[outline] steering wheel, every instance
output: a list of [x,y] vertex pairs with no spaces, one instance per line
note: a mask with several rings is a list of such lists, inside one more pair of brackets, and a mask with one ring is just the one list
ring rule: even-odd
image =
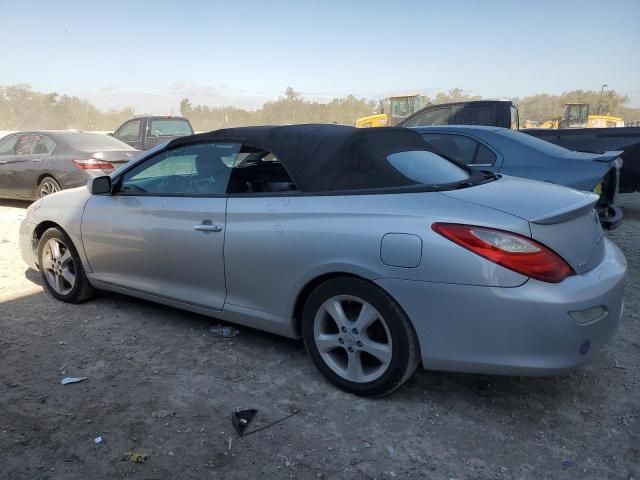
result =
[[188,179],[183,176],[179,175],[172,175],[167,177],[163,178],[159,185],[161,190],[165,190],[167,194],[168,193],[179,193],[186,192],[191,188],[191,183]]

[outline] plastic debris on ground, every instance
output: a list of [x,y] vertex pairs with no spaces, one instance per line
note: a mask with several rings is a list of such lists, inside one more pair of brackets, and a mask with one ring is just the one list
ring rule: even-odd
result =
[[64,377],[66,378],[62,379],[61,384],[64,385],[82,382],[88,379],[88,377]]
[[244,409],[240,407],[234,407],[232,414],[232,423],[235,429],[239,436],[243,436],[246,429],[257,413],[257,409]]
[[232,327],[218,325],[210,328],[209,331],[210,335],[214,337],[225,338],[231,338],[236,336],[240,334],[240,331]]
[[135,463],[144,463],[148,460],[149,456],[147,454],[134,452],[130,452],[126,454],[121,458],[121,461],[127,461]]
[[151,416],[155,418],[163,418],[170,417],[175,415],[175,412],[168,410],[160,409],[162,410],[158,410],[152,411]]
[[101,436],[98,436],[94,438],[94,443],[97,444],[102,443],[103,440]]

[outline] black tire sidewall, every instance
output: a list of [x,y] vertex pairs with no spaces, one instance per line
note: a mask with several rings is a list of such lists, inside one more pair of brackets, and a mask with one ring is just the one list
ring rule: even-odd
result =
[[[63,232],[56,228],[48,228],[41,237],[38,244],[38,262],[41,276],[44,285],[48,292],[56,299],[67,302],[74,302],[80,297],[84,285],[87,281],[84,272],[81,261],[73,243],[69,237]],[[58,239],[70,250],[74,266],[76,277],[76,282],[69,294],[63,295],[57,292],[52,288],[47,279],[43,267],[42,261],[44,246],[49,239]]]
[[[406,315],[394,299],[379,287],[367,281],[357,278],[344,277],[329,280],[316,288],[308,298],[303,310],[302,327],[302,336],[309,355],[316,366],[325,377],[342,389],[358,395],[379,396],[389,393],[403,383],[407,376],[408,370],[412,373],[416,366],[415,361],[411,356],[416,354],[417,344],[415,333]],[[383,317],[391,334],[392,350],[392,359],[386,372],[380,377],[370,382],[364,383],[357,383],[346,380],[337,374],[325,363],[320,354],[315,343],[314,328],[315,317],[320,306],[328,299],[337,295],[350,295],[364,300],[372,305]]]

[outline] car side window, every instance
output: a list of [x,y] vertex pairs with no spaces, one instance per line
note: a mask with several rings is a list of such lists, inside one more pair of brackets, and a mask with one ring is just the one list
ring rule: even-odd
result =
[[436,125],[446,125],[450,124],[451,108],[449,107],[440,108],[425,112],[410,120],[403,126],[407,127],[425,126]]
[[194,196],[221,195],[226,192],[233,165],[241,148],[241,144],[233,143],[201,143],[179,147],[159,153],[131,169],[122,176],[117,193],[125,195]]
[[493,165],[496,160],[496,155],[488,148],[476,140],[472,138],[462,135],[434,133],[422,133],[423,138],[432,146],[447,157],[457,160],[468,165],[480,164],[487,165]]
[[16,151],[16,155],[29,155],[33,154],[38,141],[39,136],[37,135],[27,134],[22,136],[18,144]]
[[463,124],[468,125],[494,125],[494,108],[487,106],[472,106],[465,106],[463,110]]
[[37,135],[33,140],[31,146],[31,154],[48,154],[52,152],[56,145],[50,138],[41,135]]
[[276,156],[269,152],[253,147],[244,146],[237,156],[234,163],[228,190],[229,194],[267,194],[291,192],[297,191],[296,186],[284,166]]
[[124,125],[116,132],[115,137],[120,140],[126,142],[137,141],[141,124],[141,120],[135,120],[129,122]]
[[15,154],[17,142],[20,137],[19,135],[10,135],[6,137],[1,139],[0,140],[0,156],[13,155]]
[[476,151],[476,155],[473,164],[486,165],[493,165],[496,161],[496,157],[495,153],[490,150],[485,146],[479,143],[478,144],[478,150]]

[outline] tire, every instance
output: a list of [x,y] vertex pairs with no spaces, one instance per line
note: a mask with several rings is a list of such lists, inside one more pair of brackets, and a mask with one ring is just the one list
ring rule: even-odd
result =
[[389,394],[402,385],[414,372],[419,362],[419,347],[415,332],[407,316],[394,299],[379,287],[367,281],[354,277],[340,277],[323,282],[311,293],[304,306],[302,318],[302,332],[304,343],[314,364],[327,379],[340,388],[353,394],[365,396],[381,396]]
[[57,192],[61,190],[59,183],[52,177],[46,176],[38,183],[37,188],[36,195],[38,199],[50,194]]
[[69,303],[80,303],[92,297],[96,292],[87,279],[79,256],[70,238],[62,231],[56,228],[48,228],[41,237],[38,244],[38,263],[45,288],[56,299]]

